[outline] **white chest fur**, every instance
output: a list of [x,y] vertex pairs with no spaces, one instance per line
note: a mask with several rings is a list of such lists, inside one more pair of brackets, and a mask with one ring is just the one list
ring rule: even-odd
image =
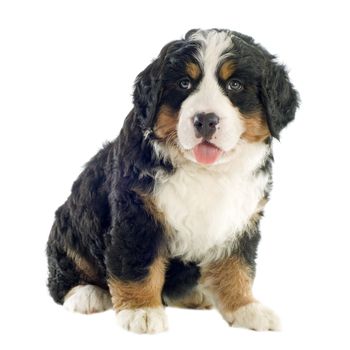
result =
[[215,259],[226,252],[229,242],[233,243],[245,229],[251,217],[257,210],[259,202],[263,196],[268,180],[267,175],[261,174],[257,175],[253,172],[263,161],[267,153],[267,146],[260,144],[244,144],[237,150],[233,159],[230,163],[218,165],[210,168],[202,166],[189,162],[178,168],[174,174],[164,180],[157,183],[155,190],[155,202],[159,210],[163,212],[171,231],[169,242],[169,249],[172,256],[180,256],[185,260],[205,261]]

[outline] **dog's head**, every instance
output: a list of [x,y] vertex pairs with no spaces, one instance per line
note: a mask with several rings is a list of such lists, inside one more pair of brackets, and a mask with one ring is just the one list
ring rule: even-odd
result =
[[135,112],[146,139],[150,139],[166,153],[173,149],[185,158],[201,164],[214,164],[228,161],[239,143],[266,142],[271,136],[278,138],[281,130],[293,119],[298,103],[298,96],[289,80],[284,66],[277,63],[274,56],[270,54],[261,46],[255,43],[252,38],[236,32],[215,29],[206,31],[198,30],[190,30],[183,40],[173,41],[164,47],[157,58],[138,76],[135,85],[134,98]]

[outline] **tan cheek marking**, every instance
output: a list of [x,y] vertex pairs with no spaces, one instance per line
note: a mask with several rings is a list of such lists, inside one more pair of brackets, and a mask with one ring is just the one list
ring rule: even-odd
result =
[[115,310],[134,309],[144,307],[157,307],[162,306],[161,293],[164,282],[165,270],[165,262],[163,258],[157,258],[151,266],[147,277],[140,281],[134,282],[128,282],[122,281],[115,277],[110,277],[108,280],[109,289],[112,296],[112,303]]
[[78,270],[82,273],[90,280],[94,281],[98,280],[98,274],[96,270],[90,262],[89,262],[75,251],[72,249],[68,248],[66,251],[68,257],[73,260]]
[[197,80],[199,77],[201,73],[201,71],[200,67],[196,64],[192,62],[186,65],[186,71],[189,76],[194,80]]
[[238,257],[231,257],[221,261],[212,263],[202,269],[202,273],[201,282],[211,293],[218,308],[224,315],[231,313],[241,307],[254,301],[251,289],[252,287],[252,281],[251,272],[248,266],[241,261]]
[[176,131],[178,120],[178,113],[171,110],[171,108],[167,106],[163,105],[164,106],[161,106],[157,117],[157,121],[154,130],[156,136],[160,139],[166,140],[166,139],[170,138],[170,139],[176,136]]
[[266,121],[262,114],[260,112],[256,112],[251,114],[242,116],[241,120],[244,124],[245,128],[245,132],[242,134],[242,138],[249,142],[259,142],[264,140],[271,135]]
[[226,80],[230,78],[234,72],[235,70],[235,65],[234,61],[230,60],[229,60],[225,62],[224,62],[221,67],[219,71],[219,76],[222,80]]

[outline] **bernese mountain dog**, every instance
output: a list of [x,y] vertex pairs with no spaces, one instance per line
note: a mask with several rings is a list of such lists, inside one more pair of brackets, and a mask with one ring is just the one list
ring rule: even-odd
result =
[[272,141],[279,138],[281,130],[293,120],[298,104],[298,94],[289,80],[285,67],[277,62],[275,57],[250,37],[234,31],[213,29],[207,30],[195,30],[188,31],[183,39],[170,42],[161,51],[158,57],[137,76],[133,96],[134,107],[126,118],[119,135],[113,142],[108,143],[89,161],[76,181],[66,202],[57,210],[47,245],[49,273],[48,288],[54,300],[69,310],[88,314],[114,308],[121,327],[137,333],[156,333],[167,329],[165,306],[193,308],[216,308],[229,325],[257,330],[279,330],[279,320],[275,313],[255,299],[252,293],[257,248],[260,238],[259,223],[271,189],[272,161]]

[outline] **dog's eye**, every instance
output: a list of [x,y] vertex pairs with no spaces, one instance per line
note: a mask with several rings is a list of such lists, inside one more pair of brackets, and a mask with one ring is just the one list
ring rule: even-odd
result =
[[181,89],[188,90],[192,88],[192,84],[189,78],[183,78],[185,79],[181,79],[178,83],[178,84]]
[[243,85],[242,84],[239,80],[235,79],[232,79],[228,81],[226,86],[227,90],[235,92],[238,92],[242,90],[243,89]]

